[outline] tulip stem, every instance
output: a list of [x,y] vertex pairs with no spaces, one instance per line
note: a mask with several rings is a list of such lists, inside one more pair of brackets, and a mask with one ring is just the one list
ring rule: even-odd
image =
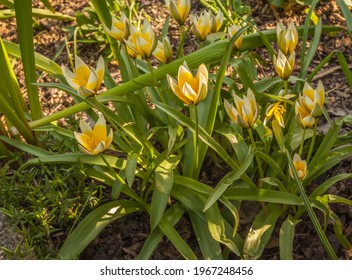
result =
[[198,159],[199,150],[198,141],[199,134],[198,117],[198,112],[197,105],[193,104],[191,106],[192,115],[194,115],[192,117],[195,123],[195,132],[193,136],[194,150],[193,166],[193,170],[192,174],[193,178],[197,178],[198,176],[198,164],[199,166]]
[[305,127],[303,133],[300,147],[299,152],[299,156],[302,156],[303,148],[305,140],[306,131]]
[[[264,174],[261,163],[260,159],[257,154],[255,153],[255,157],[257,162],[260,178],[264,178]],[[253,146],[255,151],[255,152],[257,151],[257,147],[255,141],[251,128],[249,128],[247,129]]]
[[176,59],[180,58],[182,55],[182,57],[184,56],[183,49],[184,42],[188,31],[187,29],[185,30],[184,31],[184,26],[180,26],[180,41],[177,52],[176,57]]
[[314,146],[316,137],[317,127],[318,123],[318,119],[316,119],[314,126],[313,135],[310,145],[310,146],[307,158],[306,161],[308,166],[313,150],[314,150]]
[[153,79],[153,81],[155,85],[157,84],[157,80],[154,74],[154,70],[152,64],[151,66],[151,62],[150,59],[147,59],[147,63],[151,74]]

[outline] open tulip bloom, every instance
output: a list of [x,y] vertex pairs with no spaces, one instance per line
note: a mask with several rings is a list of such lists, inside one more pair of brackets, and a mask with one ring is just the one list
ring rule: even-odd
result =
[[142,58],[146,58],[149,59],[157,46],[157,38],[148,20],[144,20],[142,30],[140,30],[133,26],[130,27],[131,34],[128,39],[129,40],[125,40],[125,43],[134,51],[139,54]]
[[259,115],[259,110],[258,105],[256,102],[255,96],[252,90],[248,89],[247,94],[243,96],[243,99],[234,94],[233,93],[233,98],[236,106],[231,105],[226,99],[224,102],[224,106],[226,111],[229,116],[235,123],[241,127],[246,128],[250,128],[254,124],[257,119]]
[[103,58],[100,55],[97,65],[96,69],[91,69],[77,56],[75,56],[75,68],[74,73],[70,71],[66,66],[62,66],[62,72],[68,83],[71,87],[78,91],[78,93],[84,97],[91,96],[95,95],[99,89],[103,80],[105,67]]
[[107,130],[105,119],[103,116],[100,116],[93,129],[89,125],[89,124],[82,120],[80,122],[80,129],[82,133],[74,132],[75,137],[80,144],[79,148],[83,153],[95,155],[101,153],[107,149],[111,144],[113,137],[113,132],[111,129],[108,135]]
[[125,39],[128,37],[129,33],[129,23],[127,18],[124,13],[122,13],[120,19],[121,20],[116,19],[113,15],[112,18],[112,24],[111,28],[108,28],[104,23],[103,26],[104,28],[107,33],[112,37],[120,41],[120,42],[124,42],[124,38]]
[[201,41],[204,41],[209,33],[210,33],[212,25],[212,16],[214,17],[212,14],[206,11],[203,11],[199,16],[195,15],[191,15],[192,30],[197,39]]
[[200,102],[206,98],[208,90],[208,71],[204,64],[201,64],[198,69],[197,73],[195,78],[189,69],[185,61],[179,68],[178,73],[178,81],[177,81],[169,75],[167,75],[167,79],[169,84],[171,88],[178,98],[182,100],[186,105],[193,104],[197,105]]
[[301,100],[301,104],[306,107],[306,109],[310,111],[313,118],[314,117],[315,118],[321,116],[325,98],[325,91],[323,85],[321,81],[319,81],[316,90],[315,90],[307,83],[305,83],[303,90],[303,94],[300,98]]

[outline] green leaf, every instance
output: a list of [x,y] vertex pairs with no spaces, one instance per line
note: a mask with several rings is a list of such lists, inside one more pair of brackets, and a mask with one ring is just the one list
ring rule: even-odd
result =
[[39,99],[39,95],[38,88],[31,84],[37,82],[35,63],[33,36],[32,23],[32,0],[15,0],[14,5],[16,13],[16,17],[17,29],[21,54],[26,85],[28,97],[32,120],[36,120],[42,118],[42,113],[41,104]]
[[155,173],[155,189],[153,193],[150,210],[150,218],[151,228],[154,229],[158,224],[162,218],[167,205],[167,204],[173,184],[173,180],[174,176],[173,171],[179,163],[181,156],[175,156],[171,155],[156,168]]
[[207,216],[202,210],[204,206],[205,199],[204,195],[194,193],[187,188],[181,185],[174,184],[171,194],[172,196],[182,203],[182,204],[187,210],[191,219],[192,224],[197,238],[198,243],[202,252],[204,259],[221,259],[221,249],[218,243],[214,240],[209,231],[208,227]]
[[313,190],[313,192],[308,196],[311,198],[315,198],[315,197],[323,195],[329,188],[338,182],[344,180],[350,179],[352,178],[352,174],[351,173],[348,173],[344,174],[339,174],[326,180],[326,181]]
[[[199,125],[199,139],[209,146],[211,148],[231,167],[235,170],[239,168],[239,167],[232,159],[227,153],[221,145],[217,142]],[[195,123],[187,117],[182,114],[175,109],[171,107],[161,103],[155,103],[156,106],[165,112],[176,120],[181,124],[189,128],[193,134],[195,131]],[[245,183],[254,188],[256,188],[256,186],[250,178],[244,173],[241,177]]]
[[127,182],[130,188],[133,184],[136,172],[138,156],[138,154],[130,154],[132,155],[128,155],[127,159],[126,168],[126,176]]
[[293,243],[295,232],[295,227],[300,221],[301,220],[297,220],[290,215],[288,215],[288,216],[283,223],[280,229],[279,239],[280,259],[283,260],[292,260],[293,258]]
[[[151,233],[149,234],[147,239],[144,243],[143,247],[140,252],[137,258],[137,259],[141,260],[145,260],[149,259],[160,241],[164,235],[163,231],[158,227],[154,229],[153,229]],[[166,211],[162,218],[162,223],[167,224],[169,224],[170,227],[174,227],[176,223],[180,220],[183,215],[185,211],[181,204],[177,203],[176,203]]]
[[342,13],[346,21],[347,27],[348,27],[348,31],[350,35],[351,38],[352,36],[352,17],[351,12],[349,8],[345,2],[344,0],[337,0],[337,2],[339,5]]
[[262,189],[251,189],[233,188],[227,190],[224,194],[227,199],[232,200],[244,200],[262,202],[268,202],[280,204],[295,205],[302,205],[302,199],[292,193],[279,191]]
[[0,139],[5,142],[11,145],[16,148],[26,152],[34,155],[38,157],[45,157],[53,155],[49,152],[36,146],[31,145],[27,143],[6,137],[2,136],[0,136]]
[[209,197],[205,205],[204,210],[205,211],[210,207],[217,201],[230,185],[231,185],[242,176],[242,175],[248,168],[252,162],[253,161],[254,153],[252,149],[249,149],[248,155],[247,156],[245,160],[238,169],[232,171],[223,177]]
[[[57,74],[62,75],[62,71],[60,66],[56,63],[48,58],[38,53],[35,53],[35,63],[36,67],[50,74]],[[4,45],[8,53],[13,56],[17,58],[21,58],[21,54],[19,45],[12,42],[6,41],[4,39]]]
[[275,227],[275,225],[278,219],[284,211],[280,205],[268,204],[257,214],[254,220],[246,238],[244,245],[243,252],[245,259],[258,259],[263,254],[264,249],[268,242]]
[[109,223],[117,219],[127,215],[141,210],[140,206],[134,201],[117,200],[105,204],[99,207],[88,214],[78,225],[66,239],[59,252],[58,257],[60,259],[66,260],[71,259],[77,259],[79,255],[94,239]]
[[259,151],[255,153],[258,155],[259,159],[260,158],[266,162],[275,172],[276,173],[280,176],[283,181],[286,182],[286,174],[283,172],[282,167],[279,166],[274,159],[266,154]]
[[217,204],[214,204],[206,210],[209,231],[213,239],[214,239],[218,242],[225,245],[227,248],[238,256],[241,256],[241,253],[239,249],[235,243],[229,238],[226,235],[225,223],[223,218],[221,215],[219,208]]

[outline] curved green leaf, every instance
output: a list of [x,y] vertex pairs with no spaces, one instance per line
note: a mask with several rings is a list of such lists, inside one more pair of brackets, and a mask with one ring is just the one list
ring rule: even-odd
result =
[[65,260],[78,258],[79,255],[94,238],[111,222],[117,219],[127,215],[141,210],[139,204],[133,201],[117,200],[105,204],[101,206],[94,210],[85,217],[72,232],[66,239],[60,250],[58,255],[58,259],[63,259]]
[[293,258],[293,252],[292,254],[293,247],[293,243],[295,232],[295,226],[301,221],[294,219],[290,214],[283,223],[280,229],[279,240],[280,259],[283,260],[292,260]]

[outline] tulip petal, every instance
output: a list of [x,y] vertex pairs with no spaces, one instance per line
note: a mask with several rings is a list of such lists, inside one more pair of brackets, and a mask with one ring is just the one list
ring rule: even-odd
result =
[[80,85],[85,86],[89,78],[90,74],[90,70],[88,66],[77,56],[75,56],[75,69],[76,79],[79,80],[80,84]]
[[64,77],[65,77],[67,82],[70,86],[76,90],[78,89],[80,85],[76,83],[76,75],[67,68],[68,67],[62,66],[62,70]]
[[172,90],[178,98],[182,100],[185,104],[190,104],[191,101],[186,98],[180,90],[178,85],[177,84],[176,80],[174,79],[169,75],[167,75],[167,79],[170,86]]
[[98,78],[97,83],[97,87],[95,89],[96,92],[99,88],[103,80],[105,72],[105,65],[104,60],[102,56],[99,56],[98,62],[97,64],[96,71],[95,71]]

